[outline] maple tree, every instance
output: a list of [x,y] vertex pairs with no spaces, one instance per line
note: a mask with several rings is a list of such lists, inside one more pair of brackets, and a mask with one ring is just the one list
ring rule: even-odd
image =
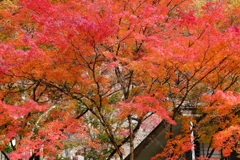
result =
[[205,4],[199,4],[194,1],[186,0],[133,0],[129,1],[111,0],[96,0],[92,1],[78,0],[34,0],[8,1],[2,0],[1,5],[0,18],[0,59],[1,63],[0,70],[1,97],[0,110],[0,149],[7,159],[17,159],[21,158],[38,159],[40,154],[47,158],[53,159],[65,148],[73,146],[80,147],[78,152],[87,158],[108,159],[115,157],[124,158],[123,144],[130,143],[131,160],[134,158],[133,150],[134,148],[133,139],[140,127],[144,125],[145,120],[157,115],[161,118],[156,121],[165,121],[172,125],[176,124],[175,120],[180,119],[184,120],[181,134],[174,137],[169,132],[169,142],[166,146],[165,152],[155,156],[175,159],[180,157],[191,149],[191,143],[189,126],[190,118],[181,118],[183,108],[189,106],[195,110],[200,117],[196,119],[191,119],[195,126],[194,130],[198,135],[198,141],[208,143],[214,149],[204,158],[211,158],[213,150],[223,150],[223,156],[227,156],[234,151],[239,154],[239,110],[239,71],[240,26],[238,5],[225,2],[209,2]]

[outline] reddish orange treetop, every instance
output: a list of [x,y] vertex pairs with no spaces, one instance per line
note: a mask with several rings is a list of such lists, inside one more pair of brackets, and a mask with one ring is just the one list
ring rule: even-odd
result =
[[[2,100],[0,107],[0,149],[6,158],[16,159],[23,158],[34,158],[40,154],[53,160],[64,148],[75,147],[79,149],[78,153],[88,158],[109,159],[115,156],[124,159],[123,145],[129,142],[133,150],[132,140],[144,121],[156,114],[163,120],[174,126],[178,118],[182,119],[184,123],[181,134],[175,137],[170,136],[165,152],[156,156],[177,159],[191,149],[189,125],[187,118],[182,117],[184,107],[192,106],[200,118],[193,122],[200,142],[209,143],[211,147],[217,150],[222,149],[224,157],[234,151],[239,154],[239,102],[240,33],[239,10],[235,4],[223,2],[210,2],[203,4],[188,0],[95,0],[91,1],[81,0],[63,0],[59,1],[37,0],[5,1],[1,2],[0,13],[0,96]],[[205,158],[211,158],[210,154]],[[16,140],[16,144],[11,143]]]

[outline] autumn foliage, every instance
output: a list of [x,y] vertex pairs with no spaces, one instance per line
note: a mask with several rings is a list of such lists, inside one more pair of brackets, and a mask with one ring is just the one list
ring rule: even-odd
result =
[[[222,150],[222,157],[229,156],[233,151],[240,155],[240,121],[239,117],[240,109],[239,79],[240,73],[240,27],[239,4],[228,1],[200,3],[196,1],[184,0],[97,0],[90,1],[82,0],[24,0],[14,1],[2,0],[0,6],[0,98],[0,151],[6,158],[15,160],[25,158],[34,159],[40,155],[46,158],[53,159],[58,157],[65,148],[78,148],[78,154],[86,158],[109,159],[116,157],[123,159],[125,152],[122,146],[130,143],[132,148],[132,141],[135,135],[146,119],[150,119],[154,115],[159,115],[158,123],[163,120],[172,125],[176,125],[176,120],[182,117],[187,106],[192,109],[191,115],[196,114],[198,118],[192,118],[198,142],[208,143],[215,150]],[[181,134],[174,137],[169,135],[169,142],[166,146],[165,152],[154,156],[169,159],[176,159],[183,156],[191,147],[189,124],[187,118],[183,118],[184,123]],[[204,158],[212,158],[210,153]]]

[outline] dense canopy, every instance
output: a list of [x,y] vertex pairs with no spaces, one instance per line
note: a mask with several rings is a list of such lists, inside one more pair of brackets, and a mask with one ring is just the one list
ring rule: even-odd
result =
[[[238,1],[212,1],[214,2],[183,0],[91,0],[1,0],[0,5],[0,83],[0,150],[5,157],[12,160],[25,158],[34,159],[40,155],[50,159],[59,158],[63,150],[67,148],[78,148],[78,154],[90,159],[109,159],[116,157],[122,159],[127,154],[122,145],[130,145],[130,152],[133,156],[133,140],[138,130],[142,127],[148,127],[146,121],[150,119],[156,123],[165,121],[174,126],[180,118],[183,124],[181,134],[173,137],[170,129],[168,135],[169,141],[162,153],[154,156],[172,159],[181,158],[187,151],[191,150],[190,121],[194,124],[194,130],[197,134],[196,140],[210,145],[213,150],[222,150],[222,157],[229,156],[233,151],[240,155],[240,93],[239,77],[240,73],[240,10]],[[192,112],[186,116],[183,108],[191,108]],[[211,158],[211,152],[205,158]]]

